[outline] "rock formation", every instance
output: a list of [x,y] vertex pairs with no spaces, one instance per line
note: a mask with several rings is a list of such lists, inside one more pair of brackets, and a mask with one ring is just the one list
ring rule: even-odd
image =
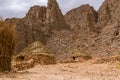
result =
[[[53,27],[52,30],[54,28],[58,30],[60,30],[64,28],[68,28],[68,26],[65,22],[64,17],[61,11],[57,2],[55,1],[57,0],[48,0],[48,4],[46,16],[47,17],[47,21],[49,25],[49,27]],[[62,26],[61,27],[61,25],[62,25]]]
[[21,51],[24,48],[29,44],[37,40],[45,44],[46,44],[46,42],[47,38],[48,38],[52,35],[55,30],[60,30],[69,28],[69,27],[65,22],[64,17],[60,9],[59,8],[58,4],[57,4],[56,0],[48,0],[48,5],[47,7],[43,6],[35,6],[30,8],[30,9],[24,18],[19,21],[16,25],[17,40],[18,40],[17,48],[17,52]]
[[[36,6],[35,7],[31,7],[31,8],[24,18],[19,21],[16,25],[16,29],[17,39],[18,43],[17,41],[17,46],[16,46],[18,50],[16,51],[18,52],[22,50],[24,48],[29,44],[37,40],[41,40],[39,41],[44,42],[45,40],[44,35],[45,35],[43,31],[44,30],[45,22],[44,24],[45,19],[46,15],[45,17],[46,7],[42,7]],[[45,33],[47,34],[47,30]]]
[[120,37],[120,33],[119,35],[120,29],[120,8],[119,4],[120,6],[120,1],[118,0],[105,0],[103,4],[100,8],[98,12],[98,21],[97,26],[101,29],[101,33],[99,35],[96,39],[98,39],[95,41],[99,42],[97,44],[98,50],[95,50],[99,53],[102,53],[104,55],[108,55],[118,53],[120,49],[120,45],[119,47],[120,43],[119,44]]
[[[65,16],[65,18],[68,24],[70,24],[73,29],[78,28],[75,31],[75,32],[78,31],[80,32],[77,32],[77,35],[79,35],[77,42],[81,48],[82,49],[94,55],[104,56],[107,55],[107,56],[113,54],[118,53],[120,48],[119,46],[120,34],[119,35],[120,29],[120,23],[119,25],[120,19],[120,6],[119,8],[120,1],[116,0],[105,0],[101,7],[100,8],[98,12],[96,12],[91,8],[90,10],[90,7],[86,5],[84,5],[78,8],[72,10],[68,12]],[[92,24],[92,31],[90,26],[89,23],[93,23]],[[95,33],[93,33],[91,35],[91,31]],[[81,45],[84,44],[83,46]],[[77,27],[81,27],[79,28]],[[87,16],[88,15],[90,16]]]
[[94,10],[94,8],[87,4],[71,10],[64,16],[63,15],[56,1],[57,0],[48,0],[48,5],[47,7],[43,6],[35,6],[30,8],[30,9],[24,18],[15,20],[16,19],[5,20],[11,23],[16,23],[16,27],[17,41],[16,51],[18,52],[24,49],[27,45],[32,43],[36,41],[40,41],[42,43],[49,49],[50,53],[58,54],[55,56],[59,57],[56,59],[63,59],[70,56],[70,55],[76,51],[84,51],[95,56],[99,56],[110,55],[119,52],[120,48],[120,42],[119,44],[120,38],[120,17],[120,5],[119,7],[120,1],[116,0],[105,0],[104,2],[98,11],[98,12]]
[[94,7],[92,7],[88,4],[84,5],[83,5],[79,7],[69,11],[70,12],[67,12],[66,16],[65,14],[65,19],[68,24],[71,25],[71,26],[73,29],[78,28],[80,28],[80,26],[88,26],[89,27],[91,31],[95,31],[95,26],[94,26],[97,22],[97,12],[92,8]]
[[98,21],[101,25],[102,26],[106,25],[109,21],[109,23],[113,23],[119,21],[120,21],[119,16],[120,18],[120,5],[119,7],[120,1],[118,0],[105,0],[101,7],[100,8],[98,12]]
[[76,51],[85,51],[92,54],[92,51],[88,51],[92,49],[93,51],[92,46],[94,45],[94,41],[93,38],[95,38],[98,34],[98,29],[96,28],[97,20],[97,12],[92,8],[94,7],[92,7],[87,4],[85,5],[83,5],[70,11],[65,15],[65,19],[68,24],[71,25],[71,29],[73,30],[74,34],[73,39],[74,37],[74,41],[73,44],[74,42],[73,46],[74,44],[74,49],[77,49],[74,51],[78,50]]

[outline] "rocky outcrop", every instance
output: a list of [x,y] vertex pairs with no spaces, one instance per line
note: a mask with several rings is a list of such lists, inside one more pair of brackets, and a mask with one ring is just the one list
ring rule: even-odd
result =
[[20,20],[20,18],[7,18],[5,21],[13,25],[16,25]]
[[65,19],[68,24],[70,24],[73,29],[78,28],[80,28],[80,26],[88,26],[89,27],[91,31],[96,31],[95,28],[95,26],[94,26],[97,22],[97,13],[94,9],[93,7],[92,7],[88,4],[84,5],[83,5],[68,12],[67,13],[65,16]]
[[[66,23],[64,19],[64,17],[61,11],[57,2],[55,1],[57,0],[48,0],[47,13],[46,12],[47,22],[49,27],[52,27],[52,30],[54,28],[58,30],[60,30],[64,28],[69,28],[69,27]],[[62,25],[62,26],[61,27],[61,25]]]
[[[119,35],[120,29],[120,17],[120,6],[119,8],[120,1],[116,0],[105,0],[101,7],[100,8],[98,12],[96,12],[88,5],[84,5],[78,8],[72,10],[68,12],[65,16],[66,22],[71,25],[71,27],[76,33],[77,37],[77,41],[73,42],[76,43],[75,46],[77,45],[78,46],[80,50],[84,50],[89,53],[94,55],[95,56],[107,56],[113,54],[118,53],[120,48],[119,46],[120,44],[119,42],[120,38],[120,33]],[[91,25],[90,23],[92,23],[92,27]]]
[[41,40],[39,41],[44,42],[45,40],[45,32],[47,35],[47,30],[43,28],[47,28],[45,26],[45,17],[46,17],[45,15],[46,11],[46,7],[42,7],[36,6],[35,7],[31,7],[31,8],[24,18],[19,21],[16,25],[16,29],[17,39],[18,43],[17,41],[17,47],[16,45],[17,49],[17,52],[21,51],[21,50],[27,46],[29,44],[37,40]]
[[85,52],[92,55],[97,56],[111,55],[111,54],[119,52],[120,48],[120,42],[119,44],[120,38],[120,17],[120,5],[119,7],[120,1],[116,0],[105,0],[104,2],[98,11],[98,12],[94,10],[94,8],[87,4],[69,11],[64,17],[56,1],[57,0],[48,0],[48,5],[47,7],[43,6],[37,6],[31,7],[25,17],[16,21],[15,19],[7,20],[5,21],[9,21],[11,23],[16,23],[17,44],[16,48],[17,52],[18,52],[25,48],[27,45],[32,43],[36,41],[40,41],[42,43],[49,49],[50,53],[52,53],[56,54],[58,60],[66,58],[76,51]]
[[88,53],[92,54],[92,51],[88,51],[92,49],[93,50],[91,46],[94,45],[94,40],[93,40],[97,35],[98,37],[98,30],[96,26],[97,22],[97,12],[92,8],[94,7],[92,7],[87,4],[85,5],[81,5],[83,6],[74,9],[70,11],[65,15],[65,19],[68,24],[71,25],[71,28],[74,34],[73,35],[73,40],[74,38],[73,44],[74,42],[73,46],[74,44],[73,52],[71,53],[74,53],[74,49],[78,51],[86,51]]
[[64,19],[64,17],[56,1],[57,0],[48,0],[48,5],[47,7],[43,6],[34,6],[30,8],[30,9],[24,18],[17,22],[16,27],[17,40],[18,40],[17,44],[16,48],[17,46],[17,52],[21,51],[23,49],[29,44],[30,44],[35,41],[37,40],[43,43],[44,44],[46,44],[46,40],[53,34],[54,34],[55,31],[58,31],[64,29],[68,29],[69,27],[66,23]]
[[100,8],[98,12],[98,21],[101,27],[102,27],[108,24],[109,23],[114,23],[120,21],[120,17],[119,19],[120,15],[120,8],[119,4],[120,6],[120,1],[118,0],[105,0],[101,7]]
[[120,8],[119,4],[120,6],[120,1],[118,0],[105,0],[103,4],[100,8],[98,12],[98,21],[97,26],[101,28],[101,32],[97,38],[96,37],[97,44],[96,44],[98,49],[96,50],[98,54],[99,53],[103,53],[100,55],[108,55],[118,53],[120,49],[120,45],[119,47],[120,43],[119,44],[120,37],[120,33],[119,35],[120,29],[120,23],[119,25],[120,21]]
[[97,12],[92,8],[94,7],[92,7],[87,4],[88,5],[82,5],[81,7],[74,9],[70,11],[65,15],[65,19],[66,21],[70,26],[71,30],[66,30],[64,29],[60,31],[55,31],[55,35],[54,33],[47,41],[46,47],[48,48],[50,52],[56,54],[57,60],[63,60],[71,56],[73,52],[74,53],[77,49],[79,51],[83,51],[89,49],[89,47],[88,47],[92,41],[91,41],[94,36],[96,35],[95,30],[96,30],[94,25],[97,23]]

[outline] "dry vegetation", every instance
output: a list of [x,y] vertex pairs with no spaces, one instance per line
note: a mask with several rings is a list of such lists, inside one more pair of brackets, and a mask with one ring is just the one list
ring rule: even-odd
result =
[[76,51],[68,58],[59,62],[64,63],[68,63],[81,62],[88,61],[86,60],[92,59],[92,56],[86,52],[84,51],[76,50],[78,51]]
[[14,54],[15,42],[15,34],[13,26],[12,26],[6,22],[2,22],[4,21],[0,22],[0,72],[6,71],[10,71],[11,67],[11,59],[13,52]]
[[29,47],[27,47],[17,55],[14,57],[12,63],[13,63],[12,67],[13,65],[13,70],[21,70],[28,69],[34,67],[34,65],[38,64],[45,65],[52,64],[56,64],[56,61],[54,56],[49,53],[44,45],[38,41],[35,42],[31,44],[27,46]]

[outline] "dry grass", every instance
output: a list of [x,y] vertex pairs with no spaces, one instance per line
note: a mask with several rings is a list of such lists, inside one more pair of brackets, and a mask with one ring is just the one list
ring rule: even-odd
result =
[[13,26],[12,26],[6,22],[2,22],[4,21],[0,22],[0,72],[6,71],[10,71],[11,67],[11,59],[13,52],[14,54],[15,42],[15,34]]
[[60,61],[60,63],[69,63],[82,62],[86,61],[93,58],[92,57],[92,56],[86,52],[84,51],[75,51],[71,56],[64,60]]
[[27,47],[21,52],[13,58],[13,61],[12,61],[14,65],[13,64],[13,69],[18,70],[22,70],[30,68],[34,66],[35,65],[39,64],[43,65],[56,64],[56,61],[54,56],[50,54],[44,45],[38,41],[35,42],[31,44],[27,46],[29,47]]

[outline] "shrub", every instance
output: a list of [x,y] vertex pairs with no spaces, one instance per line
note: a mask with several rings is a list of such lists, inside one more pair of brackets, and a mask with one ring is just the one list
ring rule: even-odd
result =
[[120,51],[116,54],[119,56],[120,56]]
[[75,61],[75,58],[81,58],[85,60],[87,60],[92,59],[91,55],[84,51],[76,51],[76,52],[72,54],[72,57]]
[[11,70],[11,59],[13,52],[14,54],[15,42],[15,36],[14,27],[9,24],[6,22],[2,22],[4,21],[0,22],[0,72],[9,71]]

